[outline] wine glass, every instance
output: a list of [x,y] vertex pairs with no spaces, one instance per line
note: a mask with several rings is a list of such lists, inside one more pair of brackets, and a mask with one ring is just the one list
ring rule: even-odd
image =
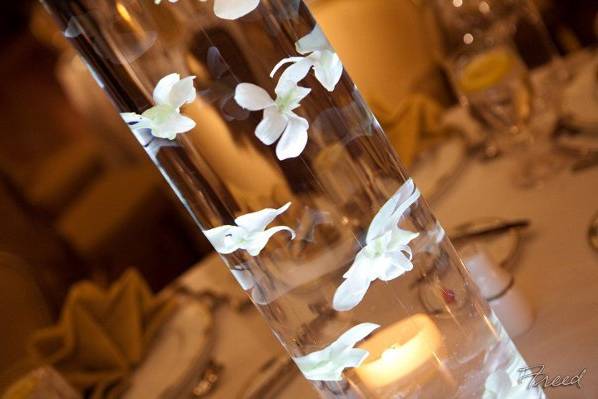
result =
[[489,132],[493,141],[503,150],[510,150],[521,144],[526,144],[533,141],[528,126],[532,111],[532,101],[533,93],[528,70],[509,41],[486,41],[478,40],[476,44],[466,48],[456,54],[446,62],[450,77],[462,104],[467,107],[471,115],[481,123]]
[[560,97],[554,89],[555,83],[561,79],[552,79],[552,87],[546,84],[548,77],[554,77],[555,72],[559,75],[560,65],[547,36],[540,27],[540,36],[544,36],[543,50],[546,54],[546,65],[532,75],[520,49],[515,42],[518,25],[523,16],[535,23],[539,20],[532,6],[521,0],[454,0],[450,1],[436,0],[435,5],[435,14],[442,37],[445,66],[462,104],[469,112],[488,132],[487,149],[493,149],[517,159],[514,177],[515,184],[524,187],[532,187],[550,177],[563,168],[563,161],[552,149],[552,145],[547,138],[558,118]]

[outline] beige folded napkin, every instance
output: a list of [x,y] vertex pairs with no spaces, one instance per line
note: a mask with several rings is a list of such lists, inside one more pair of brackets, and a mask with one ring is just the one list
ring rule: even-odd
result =
[[61,375],[51,368],[47,367],[43,367],[32,371],[11,385],[2,395],[2,399],[81,399],[82,397],[79,393],[75,392],[71,386],[65,381]]
[[404,165],[410,166],[418,153],[435,144],[445,136],[446,131],[440,127],[443,110],[442,106],[434,100],[422,94],[412,94],[395,106],[378,102],[373,98],[371,102],[374,112],[381,124]]
[[149,288],[137,271],[129,270],[106,291],[90,282],[81,282],[72,287],[62,312],[60,320],[57,325],[38,331],[31,339],[31,350],[38,361],[51,366],[63,375],[68,382],[82,393],[94,399],[118,397],[127,386],[129,377],[136,366],[142,361],[145,351],[163,324],[173,312],[176,305],[173,300],[153,296]]

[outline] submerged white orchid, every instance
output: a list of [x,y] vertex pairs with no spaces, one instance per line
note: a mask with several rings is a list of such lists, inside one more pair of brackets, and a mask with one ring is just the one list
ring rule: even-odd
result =
[[367,350],[356,348],[354,346],[381,326],[371,323],[362,323],[350,329],[343,334],[333,343],[324,349],[307,355],[302,357],[293,358],[298,367],[308,380],[321,381],[338,381],[342,380],[342,372],[347,368],[356,367],[360,366],[369,355]]
[[521,384],[513,383],[508,373],[503,370],[498,370],[487,378],[485,385],[485,391],[482,398],[485,399],[527,399],[534,396],[528,389],[527,384]]
[[[223,19],[234,20],[246,15],[255,9],[256,9],[260,2],[260,0],[215,0],[214,5],[214,12],[218,17]],[[155,0],[155,4],[160,4],[162,0]],[[171,3],[175,3],[179,0],[167,0]],[[199,0],[202,2],[206,2],[208,0]]]
[[187,132],[194,128],[196,124],[192,119],[181,114],[180,108],[186,104],[192,103],[196,97],[196,90],[193,84],[194,76],[181,79],[179,74],[173,73],[161,79],[158,83],[153,92],[153,98],[155,105],[141,114],[131,113],[121,113],[122,118],[129,124],[131,129],[137,130],[142,129],[150,129],[153,136],[160,138],[164,138],[173,140],[177,134]]
[[235,100],[242,107],[251,111],[258,111],[263,110],[263,119],[257,127],[255,133],[258,139],[269,146],[280,139],[276,148],[277,157],[282,160],[299,156],[307,146],[309,124],[307,120],[299,116],[293,111],[300,107],[300,102],[310,93],[311,89],[298,86],[294,81],[280,80],[275,90],[277,96],[276,100],[272,99],[266,90],[256,85],[248,83],[241,83],[236,87]]
[[230,254],[240,249],[245,250],[252,256],[257,256],[265,247],[272,236],[277,233],[283,231],[288,231],[291,235],[291,239],[295,239],[295,234],[294,230],[286,226],[277,226],[266,230],[266,228],[277,217],[288,210],[291,205],[290,202],[278,209],[273,209],[269,208],[256,212],[244,215],[235,219],[236,226],[226,225],[203,231],[207,238],[219,254]]
[[370,284],[376,280],[389,281],[397,278],[413,269],[412,258],[412,251],[408,244],[419,234],[401,229],[398,225],[407,209],[419,199],[420,193],[415,187],[413,182],[410,178],[380,210],[371,222],[366,238],[366,244],[357,255],[351,267],[344,275],[345,280],[339,287],[334,295],[333,304],[334,309],[338,311],[347,311],[352,309],[360,303],[369,289]]
[[298,82],[304,79],[312,68],[318,81],[330,92],[333,92],[343,73],[343,67],[342,63],[318,25],[311,32],[296,43],[296,49],[298,53],[303,55],[303,57],[292,57],[284,59],[275,66],[271,74],[272,78],[282,66],[289,63],[293,64],[285,70],[281,76],[281,80],[289,80]]

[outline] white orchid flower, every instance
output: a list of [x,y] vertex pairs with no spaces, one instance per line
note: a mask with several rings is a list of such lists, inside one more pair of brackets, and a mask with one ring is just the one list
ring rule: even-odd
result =
[[350,329],[343,334],[333,343],[324,349],[307,355],[302,357],[293,358],[298,367],[308,380],[321,381],[338,381],[342,380],[342,372],[347,368],[356,367],[360,366],[369,355],[367,350],[356,348],[354,346],[381,326],[371,323],[362,323]]
[[293,64],[285,70],[281,76],[281,80],[288,80],[299,82],[304,79],[312,68],[318,81],[329,91],[332,92],[340,80],[344,69],[341,61],[321,30],[319,26],[316,26],[311,33],[305,36],[296,43],[296,49],[298,53],[303,55],[303,57],[292,57],[284,59],[275,66],[271,74],[272,78],[282,66],[289,63]]
[[[214,13],[220,18],[230,20],[234,20],[244,16],[256,9],[260,2],[260,0],[215,0],[214,5]],[[155,4],[160,4],[162,0],[155,0]],[[167,0],[171,3],[175,3],[179,0]],[[205,2],[208,0],[199,0]]]
[[535,396],[528,390],[527,384],[521,384],[513,383],[508,373],[503,370],[498,370],[487,378],[485,385],[485,390],[482,399],[527,399],[531,396]]
[[415,187],[413,182],[410,178],[380,210],[371,222],[366,238],[366,244],[357,255],[352,265],[344,276],[345,280],[339,287],[334,295],[333,304],[334,310],[343,311],[351,310],[361,302],[368,290],[371,283],[378,279],[388,281],[395,279],[413,269],[412,258],[412,251],[408,244],[419,234],[397,227],[407,209],[419,199],[420,193]]
[[276,100],[272,99],[267,91],[256,85],[248,83],[241,83],[236,87],[235,100],[242,107],[251,111],[258,111],[263,110],[263,119],[256,129],[255,133],[258,139],[266,145],[270,145],[279,140],[276,149],[277,157],[282,160],[299,156],[307,146],[309,124],[307,120],[299,116],[293,111],[299,107],[302,100],[310,93],[311,89],[298,86],[294,81],[280,80],[275,90],[277,96]]
[[288,210],[291,205],[290,202],[278,209],[273,209],[269,208],[256,212],[244,215],[235,219],[236,226],[226,225],[217,227],[203,232],[219,254],[230,254],[240,249],[245,250],[252,256],[257,256],[265,247],[272,236],[277,233],[283,231],[288,231],[291,235],[291,239],[295,239],[295,231],[286,226],[277,226],[266,230],[266,227],[277,217]]
[[193,84],[194,76],[181,79],[179,74],[173,73],[161,79],[155,88],[153,94],[154,106],[144,112],[140,115],[135,113],[121,113],[121,117],[129,124],[131,129],[137,130],[142,129],[150,129],[153,136],[173,140],[177,134],[187,132],[194,128],[197,124],[190,118],[180,114],[180,109],[183,105],[191,103],[196,99],[196,91]]

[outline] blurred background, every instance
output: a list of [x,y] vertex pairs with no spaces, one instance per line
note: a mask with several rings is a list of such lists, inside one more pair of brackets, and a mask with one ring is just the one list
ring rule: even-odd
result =
[[[24,357],[27,338],[33,331],[56,322],[71,284],[84,279],[106,286],[117,279],[130,267],[138,269],[154,292],[160,291],[210,253],[210,247],[123,123],[82,63],[38,3],[32,0],[6,2],[0,15],[0,143],[0,363],[0,391],[30,367],[18,361]],[[453,89],[441,60],[441,47],[448,47],[430,29],[430,15],[422,0],[311,0],[316,16],[407,166],[416,168],[419,155],[441,138],[435,127],[440,113],[458,103],[458,96]],[[594,0],[537,0],[536,4],[558,54],[564,56],[596,45],[598,2]],[[545,50],[539,49],[536,31],[523,22],[514,38],[527,66],[533,68],[548,63]],[[427,126],[425,135],[409,134],[412,124]]]

